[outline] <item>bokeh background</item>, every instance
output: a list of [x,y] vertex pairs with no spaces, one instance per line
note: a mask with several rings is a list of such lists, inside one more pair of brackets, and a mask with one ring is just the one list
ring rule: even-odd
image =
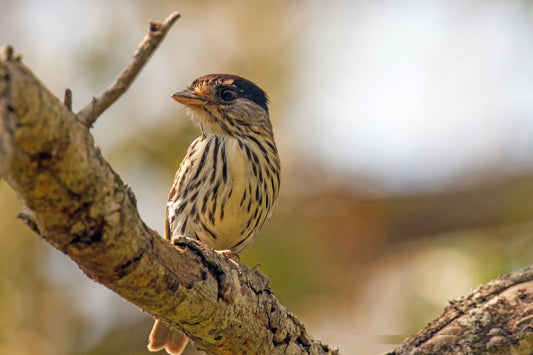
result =
[[[204,73],[233,72],[255,81],[270,94],[272,118],[283,165],[281,194],[273,216],[241,261],[251,266],[259,263],[276,295],[306,324],[311,334],[349,354],[376,354],[388,349],[426,324],[452,299],[501,274],[533,263],[533,2],[524,0],[404,1],[270,1],[264,0],[206,1],[0,0],[0,44],[11,44],[37,76],[60,98],[67,87],[72,89],[76,111],[112,82],[127,62],[146,31],[148,19],[163,20],[175,9],[183,14],[130,90],[98,119],[93,134],[105,157],[135,192],[143,219],[161,233],[167,192],[186,147],[200,133],[170,96]],[[88,278],[68,259],[33,234],[15,218],[21,206],[12,190],[0,180],[0,354],[75,354],[80,355],[147,354],[146,341],[152,322],[148,315]]]

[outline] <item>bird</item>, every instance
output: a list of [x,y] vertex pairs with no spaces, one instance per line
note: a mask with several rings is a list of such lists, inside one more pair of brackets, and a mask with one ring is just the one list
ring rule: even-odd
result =
[[[176,173],[168,198],[165,221],[165,238],[171,242],[181,236],[194,238],[216,250],[238,256],[248,247],[271,213],[279,193],[281,165],[269,115],[269,100],[266,93],[254,83],[242,77],[231,74],[209,74],[198,78],[185,90],[173,94],[172,98],[184,106],[194,122],[200,127],[201,135],[192,142]],[[177,355],[182,353],[189,340],[184,334],[156,318],[149,340],[148,349],[152,351],[166,350],[168,354]]]

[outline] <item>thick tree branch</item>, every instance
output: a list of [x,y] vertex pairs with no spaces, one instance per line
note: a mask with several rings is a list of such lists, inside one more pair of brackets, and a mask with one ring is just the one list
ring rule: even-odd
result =
[[179,19],[180,15],[178,12],[173,12],[163,23],[151,22],[147,33],[135,52],[130,62],[113,83],[98,98],[94,97],[90,103],[81,110],[77,114],[79,120],[84,123],[87,127],[91,127],[102,112],[103,112],[119,98],[129,87],[166,35],[172,25]]
[[441,315],[416,334],[409,338],[397,349],[385,355],[433,354],[530,354],[533,347],[533,266],[528,267],[500,277],[486,284],[475,289],[467,296],[451,302]]
[[100,154],[86,125],[40,83],[23,64],[5,54],[0,61],[0,143],[0,160],[4,177],[23,202],[25,209],[21,217],[40,236],[74,260],[90,278],[106,286],[127,300],[153,315],[184,331],[203,350],[209,353],[322,354],[338,352],[311,337],[300,322],[275,298],[261,274],[231,260],[192,240],[183,239],[178,246],[173,246],[144,224],[138,214],[133,195]]

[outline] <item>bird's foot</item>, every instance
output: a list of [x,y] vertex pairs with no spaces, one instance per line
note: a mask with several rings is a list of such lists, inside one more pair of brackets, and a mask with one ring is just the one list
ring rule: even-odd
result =
[[215,251],[221,255],[225,256],[232,260],[236,262],[240,262],[240,258],[238,254],[235,253],[230,250],[217,250]]

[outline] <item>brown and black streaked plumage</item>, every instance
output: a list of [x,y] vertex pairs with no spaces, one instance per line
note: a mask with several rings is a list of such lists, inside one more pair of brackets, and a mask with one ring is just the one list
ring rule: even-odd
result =
[[[230,250],[237,255],[247,248],[270,214],[278,194],[280,183],[280,163],[269,116],[267,96],[263,90],[250,81],[236,75],[222,74],[212,74],[198,78],[185,90],[172,95],[175,100],[186,106],[193,119],[200,125],[202,133],[190,146],[176,174],[167,205],[165,228],[165,237],[170,240],[182,235],[198,239],[217,250]],[[187,342],[186,337],[157,320],[150,336],[149,349],[155,351],[164,348],[171,354],[181,354]]]

